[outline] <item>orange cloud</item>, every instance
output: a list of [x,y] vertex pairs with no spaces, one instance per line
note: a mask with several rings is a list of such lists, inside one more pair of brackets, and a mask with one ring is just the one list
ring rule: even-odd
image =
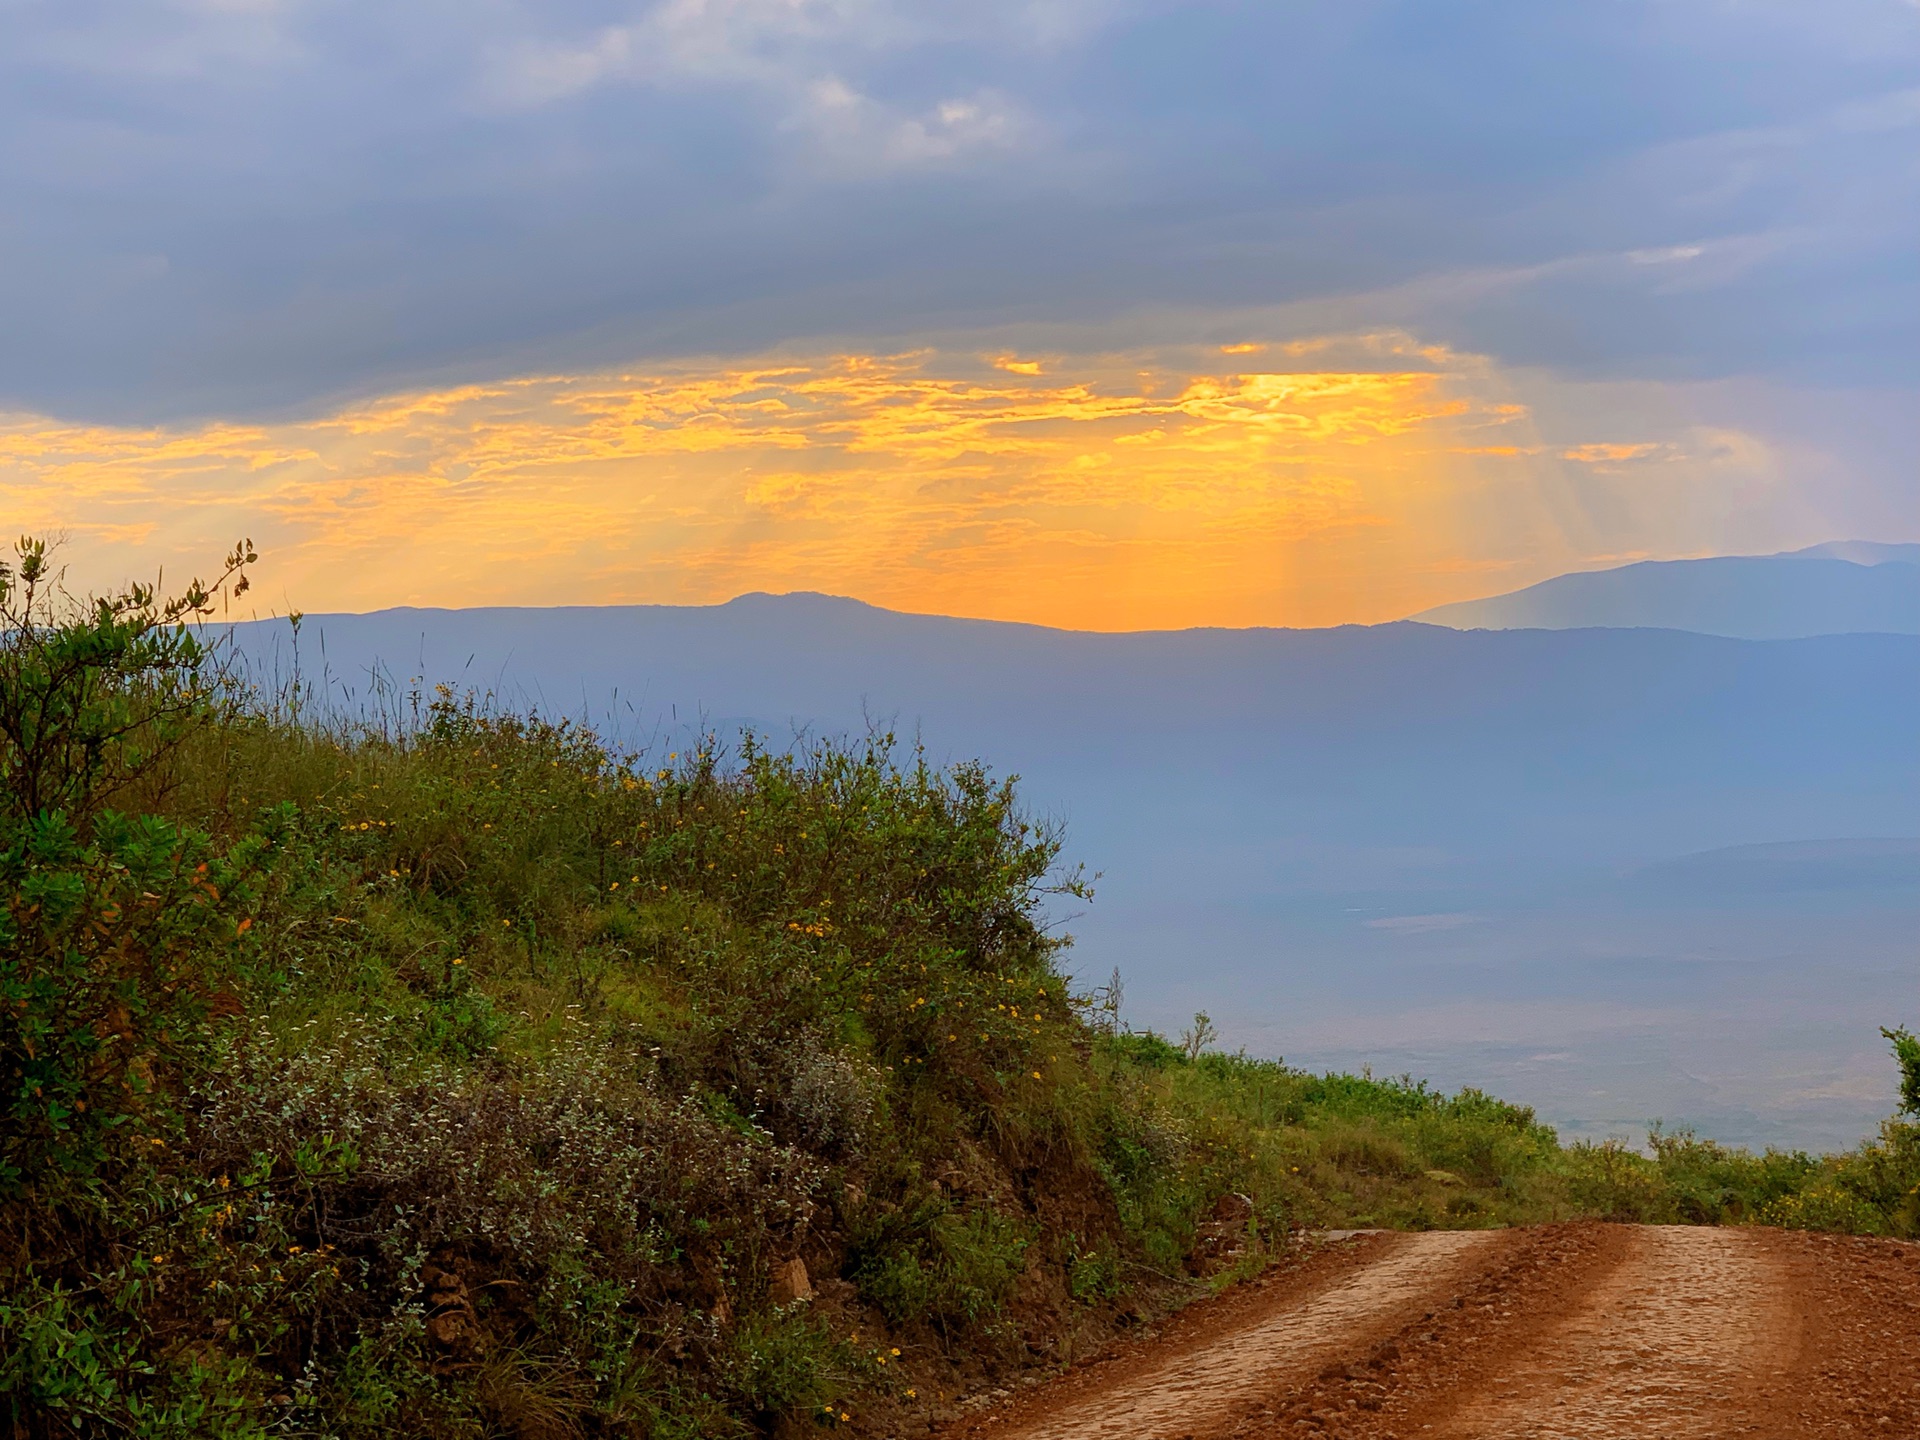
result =
[[1594,442],[1570,448],[1561,452],[1562,458],[1577,463],[1599,465],[1619,463],[1642,459],[1659,452],[1663,447],[1654,443],[1620,443]]
[[403,604],[714,602],[751,589],[819,589],[903,608],[1101,628],[1268,623],[1315,624],[1388,618],[1460,595],[1461,575],[1510,561],[1544,523],[1534,467],[1548,463],[1527,408],[1484,363],[1389,336],[1343,340],[1341,369],[1311,369],[1309,347],[1285,347],[1294,368],[1215,372],[1219,349],[1070,357],[1048,364],[922,352],[673,364],[617,373],[541,376],[378,398],[313,420],[172,430],[83,427],[27,416],[0,422],[0,492],[18,528],[73,532],[72,557],[94,584],[204,560],[244,532],[265,550],[261,592],[310,611]]

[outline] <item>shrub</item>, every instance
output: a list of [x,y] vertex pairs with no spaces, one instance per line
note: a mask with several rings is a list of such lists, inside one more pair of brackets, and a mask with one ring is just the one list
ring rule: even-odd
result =
[[539,1067],[484,1073],[422,1058],[392,1063],[396,1047],[380,1027],[346,1026],[331,1044],[290,1055],[277,1054],[269,1035],[249,1034],[203,1093],[194,1128],[194,1160],[207,1173],[297,1177],[304,1191],[310,1241],[356,1257],[391,1284],[405,1285],[437,1246],[452,1241],[536,1284],[587,1246],[599,1279],[644,1289],[662,1258],[677,1252],[706,1251],[712,1275],[756,1274],[773,1253],[791,1253],[811,1223],[821,1170],[802,1153],[761,1140],[750,1143],[691,1099],[664,1095],[641,1058],[576,1039],[546,1055]]
[[1690,1129],[1667,1133],[1656,1125],[1649,1135],[1649,1145],[1668,1195],[1668,1208],[1675,1218],[1693,1224],[1735,1223],[1761,1215],[1782,1198],[1804,1188],[1815,1176],[1820,1166],[1804,1153],[1769,1150],[1758,1156],[1700,1139]]
[[219,593],[244,591],[251,546],[238,547],[212,588],[196,580],[179,598],[160,600],[144,585],[86,602],[63,592],[44,543],[27,537],[16,546],[16,565],[0,565],[0,947],[0,1077],[8,1123],[0,1136],[0,1192],[30,1187],[54,1176],[86,1177],[98,1169],[116,1132],[166,1127],[168,1099],[202,1047],[209,1006],[220,1003],[221,966],[252,921],[246,910],[269,841],[258,834],[225,851],[199,832],[150,814],[126,815],[107,806],[163,779],[162,768],[191,732],[215,718],[223,679],[188,622],[209,614]]
[[1403,1143],[1369,1122],[1329,1124],[1320,1134],[1320,1153],[1335,1166],[1362,1176],[1405,1178],[1420,1172],[1423,1168]]
[[1565,1160],[1570,1196],[1578,1211],[1604,1219],[1632,1223],[1657,1223],[1670,1218],[1668,1197],[1653,1163],[1613,1138],[1600,1143],[1580,1142],[1568,1147]]
[[817,1035],[801,1035],[791,1042],[775,1075],[775,1086],[768,1105],[776,1117],[776,1131],[785,1129],[796,1143],[829,1159],[864,1153],[882,1108],[882,1075],[870,1064],[864,1064],[829,1046]]
[[1830,1182],[1813,1184],[1804,1190],[1782,1195],[1764,1204],[1757,1216],[1761,1223],[1788,1228],[1859,1234],[1885,1234],[1886,1217],[1879,1209],[1857,1195]]
[[257,558],[249,541],[236,548],[211,586],[195,579],[180,596],[162,600],[150,586],[136,585],[89,601],[68,596],[50,563],[46,542],[27,537],[17,543],[15,564],[0,564],[0,782],[0,807],[19,820],[62,811],[84,835],[97,809],[155,776],[188,735],[206,722],[224,689],[217,665],[189,622],[211,615],[217,600],[247,590],[245,568]]
[[1845,1155],[1830,1158],[1823,1168],[1821,1179],[1872,1206],[1880,1218],[1872,1233],[1885,1233],[1907,1239],[1920,1238],[1920,1125],[1896,1120],[1886,1121],[1876,1139]]
[[253,922],[246,913],[268,840],[260,835],[222,854],[203,836],[152,816],[129,818],[105,810],[97,814],[86,841],[58,811],[27,819],[0,816],[0,1065],[7,1079],[7,1124],[0,1134],[0,1187],[33,1186],[52,1172],[85,1176],[97,1169],[115,1132],[157,1143],[183,1075],[204,1055],[209,1004],[232,999],[216,989],[227,957]]
[[1030,1228],[984,1207],[957,1212],[938,1202],[928,1202],[912,1213],[885,1215],[855,1229],[850,1248],[849,1278],[897,1325],[929,1318],[944,1331],[964,1330],[1003,1307],[1023,1267],[1032,1236]]
[[812,1415],[865,1378],[851,1345],[795,1309],[762,1312],[745,1319],[731,1337],[720,1374],[738,1409],[762,1425],[783,1416]]
[[1904,1028],[1882,1030],[1882,1034],[1891,1044],[1900,1072],[1900,1112],[1920,1121],[1920,1039]]
[[1068,1292],[1076,1301],[1088,1302],[1116,1298],[1124,1289],[1121,1258],[1115,1250],[1103,1247],[1083,1252],[1077,1237],[1069,1237],[1069,1252],[1066,1280]]

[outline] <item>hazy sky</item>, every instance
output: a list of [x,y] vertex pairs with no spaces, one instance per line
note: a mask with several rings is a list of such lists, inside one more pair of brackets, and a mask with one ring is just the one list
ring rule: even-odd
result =
[[1500,3],[1106,3],[1102,0],[668,0],[664,3],[354,0],[0,0],[0,493],[16,528],[65,529],[82,579],[189,564],[249,532],[266,547],[262,594],[311,609],[411,602],[717,600],[748,589],[818,588],[906,607],[1097,626],[1376,620],[1611,559],[1773,549],[1833,538],[1920,539],[1920,8],[1909,0],[1504,0]]

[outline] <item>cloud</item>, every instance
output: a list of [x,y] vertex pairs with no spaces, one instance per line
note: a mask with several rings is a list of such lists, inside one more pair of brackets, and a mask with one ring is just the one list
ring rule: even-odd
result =
[[845,176],[867,176],[882,172],[921,168],[957,160],[979,151],[1012,147],[1020,140],[1021,122],[1003,98],[989,93],[945,100],[918,115],[904,114],[858,93],[834,76],[810,84],[804,102],[788,120],[788,127],[810,135],[812,168]]
[[186,84],[240,89],[293,68],[306,57],[298,38],[299,0],[165,0],[141,7],[72,6],[59,16],[35,15],[32,6],[11,6],[17,57],[34,69],[169,86]]
[[1468,913],[1449,912],[1376,918],[1363,922],[1366,928],[1385,930],[1397,935],[1419,935],[1452,930],[1477,923],[1478,917]]
[[1780,449],[1726,415],[1673,415],[1671,388],[1598,396],[1389,331],[1272,348],[1253,365],[1210,344],[1113,351],[1050,350],[1045,369],[971,350],[789,353],[541,375],[390,394],[291,421],[100,427],[20,414],[0,424],[0,497],[17,529],[70,533],[77,582],[99,586],[162,564],[185,573],[248,533],[268,554],[262,593],[310,611],[400,604],[714,602],[751,590],[820,589],[902,608],[1100,628],[1378,621],[1519,584],[1621,552],[1694,553],[1737,522],[1759,527],[1756,549],[1829,538],[1822,514],[1783,502]]
[[1561,458],[1583,464],[1596,465],[1611,465],[1646,459],[1661,453],[1664,447],[1650,442],[1619,443],[1615,442],[1590,442],[1561,452]]
[[894,10],[876,0],[665,0],[635,7],[617,23],[577,27],[568,11],[510,10],[506,36],[494,35],[482,50],[478,77],[481,99],[515,109],[550,105],[606,84],[643,84],[671,88],[708,84],[757,86],[789,94],[805,90],[847,45],[877,51],[909,41]]
[[1635,264],[1650,265],[1679,263],[1695,259],[1704,253],[1704,247],[1696,245],[1681,245],[1629,251],[1626,257]]
[[612,78],[628,74],[632,64],[634,31],[626,26],[609,26],[583,43],[564,44],[520,42],[492,59],[482,79],[482,97],[508,108],[535,107],[566,98]]
[[492,46],[483,56],[476,93],[483,106],[517,113],[577,100],[602,86],[630,86],[683,98],[703,92],[737,95],[771,121],[770,139],[792,141],[789,161],[816,178],[861,179],[952,163],[978,151],[1005,148],[1019,142],[1025,123],[1017,105],[990,87],[925,99],[880,99],[846,71],[871,69],[877,58],[923,49],[939,35],[922,10],[878,0],[666,0],[637,9],[630,19],[582,34],[532,35]]
[[[509,0],[484,6],[288,0],[119,7],[87,3],[13,6],[0,63],[0,182],[10,200],[0,239],[0,396],[35,411],[125,422],[313,410],[345,396],[547,369],[581,370],[653,357],[929,337],[969,324],[1104,325],[1152,310],[1218,316],[1222,344],[1389,327],[1561,375],[1699,379],[1745,374],[1823,385],[1920,384],[1920,296],[1910,252],[1920,193],[1910,161],[1920,107],[1920,16],[1888,0],[1544,7],[1506,0],[1460,8],[1435,28],[1406,0],[1273,6],[1134,0]],[[1238,318],[1290,306],[1320,311],[1302,331],[1255,333]]]

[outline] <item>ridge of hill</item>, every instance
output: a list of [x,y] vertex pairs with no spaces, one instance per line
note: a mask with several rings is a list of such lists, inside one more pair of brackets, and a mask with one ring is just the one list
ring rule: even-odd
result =
[[1609,569],[1562,575],[1510,593],[1435,607],[1411,617],[1417,621],[1464,629],[1654,627],[1749,639],[1799,638],[1836,633],[1920,633],[1920,545],[1885,545],[1868,542],[1834,542],[1776,555],[1641,562]]
[[1833,558],[1870,566],[1886,563],[1920,564],[1920,542],[1880,542],[1853,540],[1843,540],[1822,543],[1791,551],[1777,552],[1772,558],[1790,559],[1799,558]]

